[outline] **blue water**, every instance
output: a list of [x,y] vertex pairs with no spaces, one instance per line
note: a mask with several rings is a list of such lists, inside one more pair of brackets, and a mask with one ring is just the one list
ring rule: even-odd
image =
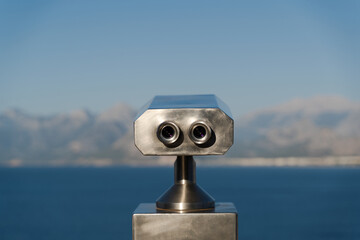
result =
[[[9,169],[2,168],[0,172],[0,240],[50,240],[54,239],[63,240],[110,240],[131,239],[131,218],[132,212],[140,202],[153,202],[172,183],[172,168],[71,168],[57,169],[31,168]],[[360,168],[318,168],[314,169],[300,168],[198,168],[198,183],[210,193],[218,201],[230,201],[235,203],[239,214],[239,239],[308,239],[360,239]]]

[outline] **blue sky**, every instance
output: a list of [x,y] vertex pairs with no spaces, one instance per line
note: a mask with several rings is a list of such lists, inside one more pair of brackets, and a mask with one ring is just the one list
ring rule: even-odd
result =
[[0,111],[15,107],[37,114],[50,114],[84,108],[97,112],[104,110],[119,102],[126,102],[137,109],[156,94],[192,94],[215,93],[226,102],[237,116],[258,109],[288,101],[294,98],[304,98],[320,95],[339,95],[360,102],[360,1],[165,1],[0,1]]

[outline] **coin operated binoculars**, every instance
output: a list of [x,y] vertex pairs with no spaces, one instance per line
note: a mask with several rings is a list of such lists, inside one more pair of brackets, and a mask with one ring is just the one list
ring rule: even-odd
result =
[[228,107],[218,98],[214,95],[185,95],[183,96],[157,96],[150,101],[139,114],[134,122],[135,144],[143,155],[154,156],[177,156],[174,166],[174,184],[153,203],[143,203],[138,206],[133,215],[133,240],[183,240],[187,239],[202,240],[233,240],[237,239],[238,228],[237,223],[237,212],[235,206],[231,203],[216,202],[211,196],[196,183],[196,164],[192,156],[199,155],[222,155],[230,148],[233,143],[234,124]]

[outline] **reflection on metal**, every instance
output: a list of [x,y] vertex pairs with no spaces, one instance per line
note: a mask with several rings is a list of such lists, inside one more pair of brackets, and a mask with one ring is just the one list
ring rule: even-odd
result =
[[177,156],[174,166],[174,185],[158,198],[156,204],[140,204],[133,216],[133,239],[139,240],[184,239],[208,240],[213,239],[232,240],[237,239],[237,212],[232,203],[219,203],[215,204],[215,200],[204,190],[196,184],[196,164],[192,155],[216,155],[223,154],[230,148],[233,143],[234,124],[230,112],[225,104],[214,95],[190,95],[188,96],[157,96],[147,104],[137,117],[134,123],[135,144],[143,155],[170,155]]

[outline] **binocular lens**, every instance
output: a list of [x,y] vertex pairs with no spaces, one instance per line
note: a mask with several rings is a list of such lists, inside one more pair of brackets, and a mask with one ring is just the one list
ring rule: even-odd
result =
[[212,132],[211,134],[211,129],[206,123],[202,122],[195,122],[190,129],[189,135],[192,141],[196,144],[204,144],[210,139]]
[[175,132],[174,128],[171,126],[166,126],[162,129],[161,133],[163,138],[167,139],[171,139],[174,136]]
[[196,126],[193,130],[193,134],[195,138],[201,139],[205,137],[207,133],[205,128],[201,126]]
[[176,124],[171,122],[164,122],[159,126],[157,135],[159,140],[165,144],[166,145],[170,145],[175,143],[178,139],[180,135],[180,130]]

